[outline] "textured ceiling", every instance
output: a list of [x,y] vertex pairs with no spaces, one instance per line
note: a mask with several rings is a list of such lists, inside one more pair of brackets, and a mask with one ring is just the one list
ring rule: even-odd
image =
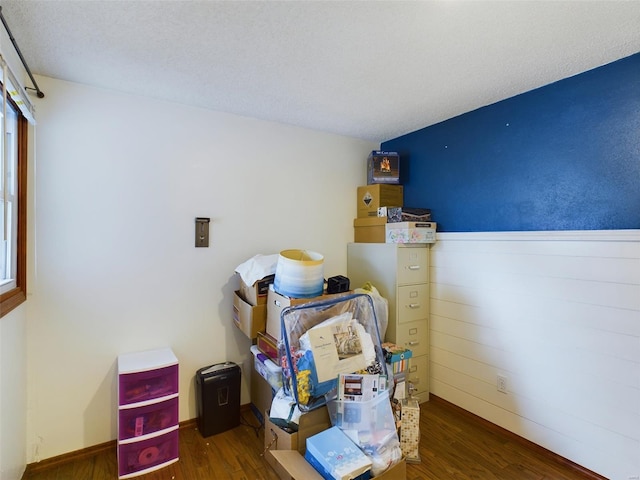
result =
[[381,142],[489,104],[602,65],[640,51],[640,1],[373,1],[204,1],[0,0],[3,14],[32,72],[50,77],[222,111]]

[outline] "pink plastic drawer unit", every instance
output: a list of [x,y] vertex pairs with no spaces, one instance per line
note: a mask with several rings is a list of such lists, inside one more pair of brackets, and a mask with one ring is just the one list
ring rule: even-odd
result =
[[125,440],[150,434],[173,427],[179,423],[178,397],[168,400],[145,406],[121,410],[118,424],[119,432],[119,440]]
[[147,401],[178,393],[178,365],[173,365],[168,367],[147,371],[119,375],[119,397],[120,405],[125,405]]
[[177,429],[172,432],[145,440],[120,445],[119,449],[118,462],[119,473],[120,479],[129,475],[134,476],[148,470],[151,471],[178,460],[178,454],[179,434]]

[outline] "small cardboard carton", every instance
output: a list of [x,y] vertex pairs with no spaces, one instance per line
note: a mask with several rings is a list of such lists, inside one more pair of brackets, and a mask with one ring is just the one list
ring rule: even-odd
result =
[[324,294],[320,296],[309,298],[300,298],[290,297],[281,294],[270,288],[268,293],[267,302],[267,308],[266,333],[279,341],[281,338],[281,313],[283,309],[287,307],[300,305],[311,302],[327,300],[339,296],[350,294],[352,291],[343,292],[332,294]]
[[264,413],[271,408],[271,405],[276,392],[272,387],[260,374],[256,369],[254,364],[251,369],[250,380],[250,395],[252,407],[253,410],[261,424],[264,425]]
[[246,302],[253,306],[267,303],[267,293],[269,289],[269,285],[273,283],[275,278],[275,274],[272,275],[269,275],[257,281],[252,285],[246,284],[240,276],[240,288],[239,286],[240,295]]
[[313,301],[321,300],[322,296],[310,298],[296,298],[283,295],[270,288],[267,297],[267,310],[266,333],[275,339],[280,340],[281,338],[281,312],[286,307],[299,305]]
[[[276,470],[282,480],[322,480],[323,478],[303,457],[297,450],[278,450],[271,452],[273,460],[279,466]],[[406,462],[404,459],[383,473],[375,477],[375,480],[406,480]]]
[[[292,451],[299,455],[303,463],[307,463],[302,457],[306,450],[306,439],[331,427],[331,423],[326,405],[315,410],[301,414],[299,421],[299,427],[297,432],[289,432],[282,429],[271,421],[269,415],[269,411],[265,411],[265,426],[264,441],[265,459],[278,474],[281,479],[286,480],[290,480],[293,478],[280,463],[275,460],[274,453],[281,451]],[[306,477],[295,477],[297,478],[306,479]],[[315,471],[309,464],[309,468]]]
[[258,331],[264,331],[266,324],[266,304],[253,306],[246,302],[240,295],[240,291],[235,291],[233,305],[233,319],[234,323],[245,335],[251,339],[256,339]]
[[357,188],[357,218],[378,217],[378,207],[403,207],[403,185],[379,184],[361,186]]
[[386,239],[386,234],[385,227],[387,223],[387,217],[368,217],[366,218],[358,218],[354,219],[354,242],[359,243],[385,243]]
[[386,235],[386,243],[435,243],[436,239],[436,222],[399,222],[397,223],[388,223],[385,225]]

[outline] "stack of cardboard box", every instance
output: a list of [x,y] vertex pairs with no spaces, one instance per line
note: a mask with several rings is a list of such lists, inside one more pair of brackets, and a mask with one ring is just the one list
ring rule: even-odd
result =
[[357,217],[354,221],[354,241],[365,243],[435,243],[436,223],[431,222],[430,210],[421,208],[404,208],[404,190],[400,182],[400,160],[398,152],[372,151],[368,158],[368,185],[357,187]]
[[[246,284],[240,275],[237,275],[239,279],[239,288],[234,292],[233,313],[233,321],[238,329],[254,342],[263,335],[266,327],[267,309],[267,294],[269,287],[273,282],[275,275],[269,275],[257,281],[251,285]],[[263,412],[269,408],[276,390],[272,370],[265,368],[255,368],[260,367],[258,355],[254,357],[250,377],[251,407],[259,422],[264,423]],[[266,357],[273,359],[273,352]],[[275,365],[277,366],[277,355],[275,355]]]
[[385,225],[387,224],[387,216],[381,217],[378,216],[378,209],[382,207],[403,207],[403,185],[372,184],[372,185],[361,186],[357,188],[357,217],[354,221],[354,241],[366,243],[385,243],[386,239]]
[[[264,413],[270,409],[278,387],[277,375],[272,366],[281,367],[279,348],[279,343],[282,336],[280,329],[280,314],[285,307],[299,305],[313,301],[327,299],[351,293],[350,291],[334,294],[325,294],[321,296],[310,298],[296,298],[283,295],[275,291],[274,286],[275,275],[269,275],[257,281],[252,285],[247,285],[239,274],[239,288],[234,293],[233,317],[234,323],[246,336],[252,340],[255,359],[252,365],[250,379],[250,389],[251,407],[255,415],[261,423],[265,423]],[[266,357],[269,361],[260,362],[261,357],[258,353]]]

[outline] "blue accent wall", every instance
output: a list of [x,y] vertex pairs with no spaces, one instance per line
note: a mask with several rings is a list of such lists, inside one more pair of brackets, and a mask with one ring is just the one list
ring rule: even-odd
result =
[[431,208],[433,220],[438,223],[438,232],[477,231],[583,230],[640,229],[640,53],[609,64],[479,109],[382,143],[380,149],[399,152],[401,156],[401,180],[404,187],[404,206]]

